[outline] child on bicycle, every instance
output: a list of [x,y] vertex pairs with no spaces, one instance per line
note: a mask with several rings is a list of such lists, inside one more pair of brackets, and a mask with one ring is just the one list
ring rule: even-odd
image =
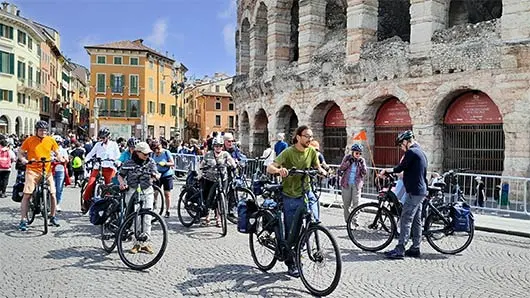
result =
[[[126,195],[126,204],[129,204],[131,198],[139,186],[145,196],[145,200],[143,204],[143,208],[148,209],[152,209],[154,200],[153,177],[159,179],[160,175],[157,169],[157,165],[149,156],[152,151],[146,142],[140,142],[135,145],[135,150],[130,159],[125,162],[122,166],[119,173],[118,178],[120,185],[120,189],[124,190],[128,188]],[[148,237],[148,240],[142,243],[135,243],[130,253],[135,254],[141,251],[150,254],[154,253],[153,248],[149,241],[151,229],[151,220],[150,216],[145,216],[142,223]]]

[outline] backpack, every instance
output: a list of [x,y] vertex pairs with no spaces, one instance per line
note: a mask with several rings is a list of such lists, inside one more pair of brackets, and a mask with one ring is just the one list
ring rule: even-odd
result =
[[451,211],[453,230],[456,232],[469,232],[472,226],[474,220],[471,212],[470,205],[463,203],[461,204],[456,204],[452,206]]
[[83,165],[83,161],[79,156],[75,156],[72,161],[71,164],[72,164],[72,168],[75,169],[81,168]]
[[7,150],[0,150],[0,169],[11,169],[11,159],[9,149]]
[[96,201],[95,201],[90,208],[89,214],[90,216],[90,222],[94,225],[102,225],[107,219],[110,215],[112,211],[112,205],[111,207],[113,200],[111,199],[101,199]]

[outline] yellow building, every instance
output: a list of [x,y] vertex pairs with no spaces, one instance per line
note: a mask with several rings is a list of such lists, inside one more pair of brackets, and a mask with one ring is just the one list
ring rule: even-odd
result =
[[90,57],[90,82],[89,86],[90,124],[91,135],[97,134],[97,130],[104,126],[109,128],[115,137],[126,137],[135,136],[139,138],[156,137],[162,136],[168,139],[177,133],[179,121],[178,116],[179,105],[181,101],[172,91],[173,84],[184,80],[184,73],[187,69],[183,65],[168,57],[159,53],[143,44],[143,39],[131,41],[121,41],[85,47]]

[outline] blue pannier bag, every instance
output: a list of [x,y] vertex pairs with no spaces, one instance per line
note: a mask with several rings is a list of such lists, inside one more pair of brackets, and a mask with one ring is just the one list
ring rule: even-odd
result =
[[470,206],[464,203],[462,204],[455,204],[452,208],[453,228],[455,232],[466,232],[470,231],[473,219],[471,212]]
[[257,206],[254,200],[240,200],[238,204],[238,219],[237,230],[241,233],[251,233],[252,231],[250,223],[249,225],[249,220],[252,215],[257,211]]
[[90,222],[94,225],[102,225],[107,219],[110,215],[113,210],[112,209],[112,205],[111,207],[113,200],[111,199],[102,199],[95,201],[90,208],[89,214],[90,216]]

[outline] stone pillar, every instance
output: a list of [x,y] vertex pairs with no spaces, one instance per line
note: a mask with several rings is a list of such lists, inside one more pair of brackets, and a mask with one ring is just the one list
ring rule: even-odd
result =
[[267,58],[267,71],[274,72],[279,67],[289,64],[290,31],[290,9],[289,2],[285,3],[278,1],[277,7],[271,8],[269,15],[268,41]]
[[249,34],[250,38],[249,51],[250,56],[249,67],[249,71],[248,73],[250,78],[253,78],[256,67],[255,58],[257,53],[256,51],[256,47],[257,39],[260,39],[257,35],[256,25],[255,24],[250,27]]
[[299,17],[300,21],[299,26],[299,56],[298,65],[307,65],[311,62],[311,58],[314,51],[323,43],[326,32],[326,28],[325,24],[326,20],[326,1],[322,0],[300,0],[300,4]]
[[250,31],[250,27],[248,19],[244,19],[241,25],[239,38],[239,47],[240,45],[238,61],[239,59],[239,65],[238,74],[246,74],[249,72],[250,62]]
[[347,15],[347,54],[346,58],[347,62],[355,62],[359,61],[361,48],[366,43],[375,40],[376,38],[378,19],[378,0],[348,0]]
[[410,11],[411,21],[410,53],[414,56],[427,56],[431,49],[431,38],[435,30],[443,29],[447,27],[448,20],[449,0],[411,0]]
[[508,0],[503,0],[503,5],[501,21],[501,38],[506,44],[502,51],[502,57],[501,64],[502,68],[513,68],[530,67],[529,59],[521,58],[530,55],[530,50],[528,50],[527,43],[530,39],[530,1]]

